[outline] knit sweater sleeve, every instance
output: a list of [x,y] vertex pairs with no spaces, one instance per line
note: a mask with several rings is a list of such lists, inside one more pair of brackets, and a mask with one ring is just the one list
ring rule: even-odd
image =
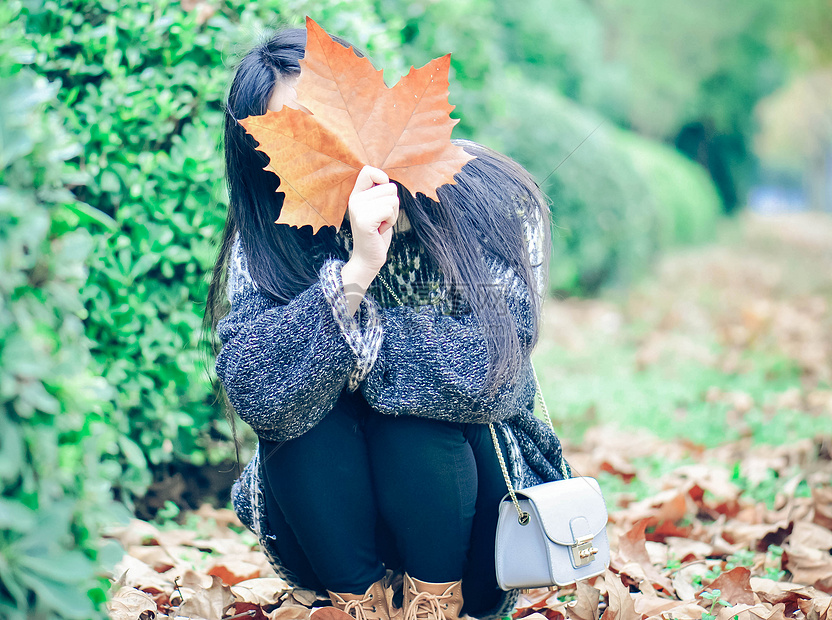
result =
[[[374,364],[361,388],[368,403],[381,412],[407,414],[470,422],[491,422],[509,418],[517,414],[518,409],[533,401],[535,386],[530,364],[526,364],[519,376],[505,383],[489,396],[481,394],[488,370],[488,356],[484,331],[490,328],[482,323],[471,313],[456,316],[444,313],[435,306],[401,306],[382,310],[381,317],[383,340]],[[523,357],[528,360],[531,353],[534,319],[531,292],[525,281],[503,262],[488,253],[485,260],[491,272],[493,291],[503,296],[512,322],[517,331]],[[535,280],[532,285],[542,300],[545,288],[545,267],[542,263],[543,237],[539,220],[524,227],[524,236],[527,243]]]
[[285,305],[278,304],[262,294],[248,272],[247,262],[238,237],[233,248],[229,266],[228,295],[232,310],[218,323],[217,331],[222,347],[216,361],[217,374],[237,414],[261,437],[277,441],[296,438],[314,426],[331,410],[345,385],[353,392],[368,373],[381,342],[378,306],[369,294],[364,297],[360,323],[349,313],[340,273],[343,261],[331,258],[324,262],[316,282]]
[[[492,422],[510,417],[515,414],[522,393],[534,394],[534,384],[520,379],[506,383],[490,396],[481,395],[488,369],[488,355],[483,330],[487,328],[471,312],[457,316],[445,314],[435,306],[401,306],[382,310],[383,341],[374,364],[361,388],[368,403],[375,409],[383,413],[416,415],[465,422]],[[493,259],[490,264],[495,277],[495,285],[503,288],[503,295],[517,331],[523,356],[529,357],[532,334],[532,310],[527,287],[511,269]]]

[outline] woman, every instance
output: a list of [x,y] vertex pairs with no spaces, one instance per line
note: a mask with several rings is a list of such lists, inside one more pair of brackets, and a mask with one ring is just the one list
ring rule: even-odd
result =
[[[283,203],[277,176],[264,170],[267,160],[235,120],[295,105],[294,92],[307,31],[286,29],[246,55],[237,69],[229,93],[224,144],[231,206],[209,295],[207,316],[222,343],[215,367],[232,407],[259,435],[258,449],[231,491],[237,515],[257,536],[274,569],[291,584],[327,592],[334,606],[357,618],[388,619],[395,613],[390,575],[403,575],[402,607],[406,618],[453,620],[466,613],[483,619],[510,615],[517,593],[499,590],[494,573],[494,541],[498,504],[507,489],[487,423],[495,423],[510,477],[518,488],[568,475],[555,434],[533,416],[535,385],[529,354],[537,341],[550,241],[547,205],[533,179],[517,163],[472,142],[458,141],[474,157],[450,183],[437,189],[438,202],[410,192],[379,169],[364,167],[354,185],[344,223],[317,231],[274,224]],[[223,287],[231,308],[223,306]]]

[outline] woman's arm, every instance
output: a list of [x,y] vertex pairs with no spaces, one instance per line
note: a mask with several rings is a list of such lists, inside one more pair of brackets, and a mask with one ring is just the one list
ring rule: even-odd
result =
[[320,271],[318,281],[286,305],[279,305],[260,293],[249,275],[246,260],[238,238],[234,246],[229,267],[228,294],[232,310],[218,323],[217,330],[222,347],[216,361],[216,371],[236,412],[259,436],[277,441],[295,438],[311,428],[331,410],[345,385],[353,391],[367,373],[381,341],[378,307],[370,295],[364,296],[361,325],[350,313],[341,278],[342,261],[333,259],[326,261]]
[[[333,407],[345,384],[353,392],[367,374],[376,358],[382,340],[378,305],[365,291],[385,261],[399,209],[397,189],[383,171],[365,165],[359,173],[349,200],[348,211],[356,243],[349,261],[330,259],[324,262],[317,282],[286,305],[279,306],[261,294],[250,276],[239,236],[235,241],[229,268],[228,294],[232,310],[218,325],[218,335],[223,345],[216,363],[217,372],[236,411],[261,437],[277,441],[296,438],[317,424]],[[354,315],[360,304],[367,309],[358,320]]]
[[[382,310],[381,324],[383,339],[375,362],[361,387],[366,400],[373,408],[385,413],[418,415],[442,419],[472,422],[491,422],[516,415],[518,404],[533,400],[535,386],[531,367],[528,363],[515,381],[506,382],[490,397],[479,396],[488,372],[488,355],[482,330],[486,329],[472,313],[459,316],[446,315],[434,306],[413,307],[403,306]],[[532,340],[533,310],[528,289],[522,279],[505,264],[493,257],[487,257],[495,285],[499,287],[518,334],[522,355],[528,359]]]
[[[381,411],[454,419],[463,417],[470,421],[488,422],[516,415],[519,406],[533,405],[535,385],[530,362],[526,364],[515,382],[505,383],[492,397],[484,398],[478,396],[486,378],[488,357],[482,330],[490,327],[481,325],[475,315],[451,316],[432,306],[414,308],[406,306],[382,310],[381,326],[384,336],[379,352],[362,388],[363,394],[371,405]],[[526,283],[508,266],[494,256],[486,255],[494,286],[499,289],[518,334],[522,355],[528,359],[531,351],[534,310]],[[541,303],[545,292],[545,233],[543,220],[539,216],[524,223],[523,232],[535,278],[533,285]]]

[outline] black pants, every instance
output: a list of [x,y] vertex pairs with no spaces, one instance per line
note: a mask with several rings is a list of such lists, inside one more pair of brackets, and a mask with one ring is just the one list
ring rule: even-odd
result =
[[438,583],[463,579],[464,612],[474,616],[495,606],[500,595],[494,571],[494,544],[498,504],[507,491],[487,425],[443,422],[419,417],[382,415],[371,408],[358,390],[350,394],[345,388],[332,411],[318,425],[297,439],[279,443],[259,440],[267,493],[267,517],[276,536],[279,555],[285,566],[311,587],[360,594],[385,574],[385,568],[400,569],[419,580]]

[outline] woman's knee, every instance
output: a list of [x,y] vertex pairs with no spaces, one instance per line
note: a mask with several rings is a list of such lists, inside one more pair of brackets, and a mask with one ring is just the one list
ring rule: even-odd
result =
[[374,420],[369,425],[367,437],[375,489],[380,513],[393,529],[405,570],[418,579],[441,582],[460,579],[466,561],[477,498],[477,478],[476,463],[459,424],[417,418],[388,417]]

